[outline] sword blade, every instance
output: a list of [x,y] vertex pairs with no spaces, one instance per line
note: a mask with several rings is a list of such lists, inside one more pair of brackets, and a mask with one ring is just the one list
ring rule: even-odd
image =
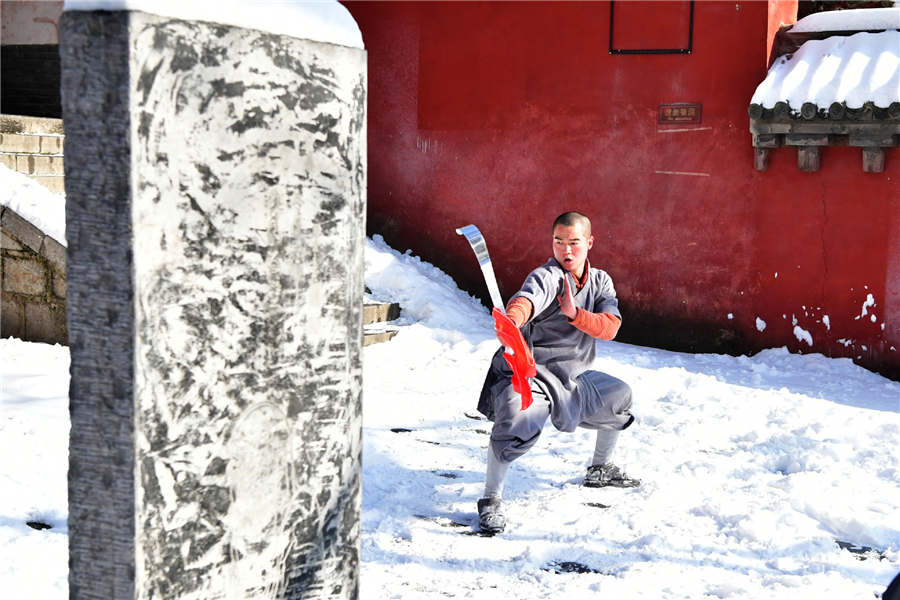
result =
[[501,297],[489,254],[486,243],[483,236],[477,227],[472,224],[456,229],[457,234],[465,236],[476,256],[484,276],[485,280],[493,305],[501,311],[506,311]]

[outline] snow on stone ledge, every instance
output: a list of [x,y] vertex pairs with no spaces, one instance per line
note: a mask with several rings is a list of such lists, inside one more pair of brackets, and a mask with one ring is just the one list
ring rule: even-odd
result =
[[876,8],[827,11],[811,14],[801,19],[791,28],[791,32],[848,31],[872,31],[892,29],[900,29],[900,6],[891,8]]
[[349,11],[335,0],[312,0],[308,1],[292,0],[65,0],[64,11],[131,10],[185,20],[203,21],[255,29],[299,38],[364,49],[360,30]]
[[22,174],[12,170],[0,164],[0,205],[10,208],[20,216],[61,244],[66,245],[65,195],[54,193]]
[[758,86],[751,100],[751,104],[758,104],[771,109],[777,101],[787,101],[795,112],[807,101],[826,108],[833,102],[845,102],[848,108],[860,108],[869,100],[879,107],[886,108],[893,102],[900,102],[900,30],[875,33],[860,32],[850,36],[833,36],[823,40],[807,40],[790,58],[783,56],[776,59],[763,82]]

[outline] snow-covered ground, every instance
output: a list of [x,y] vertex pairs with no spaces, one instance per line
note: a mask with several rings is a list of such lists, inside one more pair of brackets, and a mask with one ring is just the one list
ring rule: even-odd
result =
[[[557,433],[549,423],[536,447],[512,467],[504,494],[510,522],[506,532],[493,538],[476,536],[475,504],[483,489],[483,468],[490,423],[478,419],[473,407],[490,357],[497,346],[487,310],[435,267],[389,248],[377,236],[366,244],[366,281],[374,296],[402,303],[401,331],[393,340],[364,349],[364,421],[361,595],[362,599],[411,598],[580,598],[598,593],[613,599],[793,598],[876,599],[900,569],[900,385],[858,367],[849,361],[772,349],[751,357],[685,354],[599,341],[597,367],[627,381],[634,389],[638,422],[622,435],[614,459],[645,483],[634,490],[584,489],[578,486],[594,444],[592,432]],[[67,596],[66,470],[68,353],[66,348],[0,339],[0,457],[0,588],[3,598],[61,600]],[[872,548],[862,555],[841,548],[836,541]],[[53,529],[36,531],[26,521],[48,522]]]

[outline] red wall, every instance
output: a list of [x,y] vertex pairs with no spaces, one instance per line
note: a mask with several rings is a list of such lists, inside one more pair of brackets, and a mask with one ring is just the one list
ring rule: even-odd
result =
[[[369,102],[368,229],[401,250],[409,249],[450,273],[465,289],[487,300],[481,275],[469,246],[454,230],[472,222],[485,234],[504,297],[515,291],[527,273],[551,255],[550,223],[563,210],[580,210],[593,219],[595,242],[590,261],[613,276],[626,319],[619,340],[691,351],[743,352],[786,345],[791,349],[852,357],[865,366],[896,376],[900,370],[900,209],[896,182],[900,176],[900,150],[888,150],[886,173],[863,174],[859,148],[825,148],[820,173],[799,173],[795,150],[773,150],[768,172],[755,171],[746,109],[757,84],[765,77],[769,6],[764,2],[696,2],[691,55],[613,55],[609,54],[609,3],[428,3],[345,2],[360,26],[369,55]],[[665,47],[687,43],[687,3],[628,3],[616,3],[616,47]],[[702,102],[702,123],[694,125],[658,125],[658,105],[676,102]],[[794,336],[792,317],[814,337],[812,349]],[[857,319],[870,292],[877,303],[864,318]],[[768,324],[763,332],[757,331],[757,316]]]
[[766,52],[766,64],[770,66],[775,58],[772,53],[774,39],[776,34],[782,26],[788,25],[792,25],[796,22],[798,14],[798,4],[797,0],[768,0],[768,24],[765,50]]

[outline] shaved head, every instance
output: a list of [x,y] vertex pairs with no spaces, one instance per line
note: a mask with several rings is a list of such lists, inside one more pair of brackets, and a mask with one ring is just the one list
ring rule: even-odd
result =
[[553,223],[553,230],[559,225],[570,227],[580,224],[583,226],[585,234],[590,237],[591,233],[591,223],[589,218],[582,214],[574,211],[569,211],[558,216]]

